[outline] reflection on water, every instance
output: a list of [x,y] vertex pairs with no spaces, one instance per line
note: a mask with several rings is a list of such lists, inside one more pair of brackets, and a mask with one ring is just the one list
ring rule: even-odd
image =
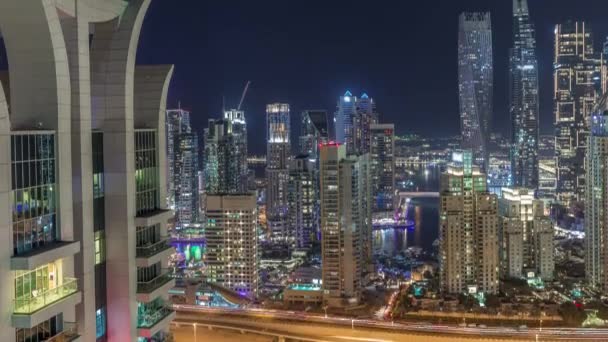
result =
[[[408,219],[413,220],[416,225],[411,229],[395,229],[377,230],[373,232],[373,236],[374,252],[381,253],[390,256],[394,256],[404,251],[409,247],[419,247],[430,252],[433,248],[433,242],[438,238],[438,209],[439,199],[428,197],[426,198],[413,198],[410,202],[408,210]],[[412,186],[408,187],[407,191],[429,191],[434,192],[439,190],[440,176],[442,171],[440,167],[417,168],[405,178],[412,181]]]
[[438,236],[438,198],[416,198],[411,200],[407,218],[415,221],[415,226],[411,229],[395,229],[375,230],[373,233],[373,242],[375,252],[384,254],[390,256],[396,255],[410,247],[419,247],[431,252],[433,243]]

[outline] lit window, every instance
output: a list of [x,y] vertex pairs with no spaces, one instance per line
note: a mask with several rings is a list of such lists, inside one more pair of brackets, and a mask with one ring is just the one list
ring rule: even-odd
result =
[[95,265],[105,262],[105,232],[103,231],[98,231],[96,232],[95,233]]
[[106,334],[106,313],[105,306],[101,308],[96,310],[96,338],[100,338]]

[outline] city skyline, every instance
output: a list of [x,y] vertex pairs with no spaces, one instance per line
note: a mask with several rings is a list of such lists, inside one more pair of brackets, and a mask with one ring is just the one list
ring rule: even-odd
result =
[[[509,50],[512,46],[512,3],[508,1],[474,1],[442,2],[442,11],[434,11],[432,4],[401,5],[392,3],[390,12],[380,6],[370,9],[379,18],[416,11],[430,15],[411,15],[408,21],[398,20],[398,24],[379,23],[374,30],[361,27],[345,28],[339,25],[348,16],[356,18],[365,15],[354,10],[331,4],[321,6],[327,10],[319,12],[319,27],[304,26],[310,10],[304,5],[293,5],[292,11],[285,5],[268,6],[263,13],[244,4],[233,5],[214,4],[196,5],[187,13],[160,2],[153,2],[143,28],[144,33],[138,57],[141,63],[155,63],[170,60],[176,63],[175,81],[169,93],[168,106],[176,106],[178,100],[193,113],[193,126],[201,132],[208,119],[221,116],[222,96],[226,97],[226,107],[236,106],[244,83],[251,79],[252,85],[243,107],[249,114],[251,130],[264,129],[265,104],[276,102],[290,103],[293,114],[312,107],[334,112],[336,98],[348,90],[357,95],[367,92],[374,95],[385,122],[395,122],[397,135],[412,132],[424,135],[459,134],[458,101],[456,71],[458,14],[463,11],[491,11],[494,34],[495,103],[494,120],[497,127],[508,137],[509,116],[508,73]],[[603,42],[608,30],[600,16],[606,4],[592,0],[574,3],[567,1],[553,1],[551,7],[545,8],[543,1],[529,1],[531,18],[536,25],[540,79],[540,111],[541,135],[552,132],[553,113],[552,106],[553,31],[556,24],[566,19],[585,20],[594,26],[596,47]],[[370,46],[369,53],[349,54],[350,48],[342,49],[341,38]],[[192,48],[184,32],[200,33],[208,37],[205,44]],[[223,47],[228,44],[241,44],[248,53],[226,56]],[[177,16],[181,18],[176,26],[168,29],[159,27],[155,23]],[[262,155],[266,146],[258,141],[250,141],[250,151]],[[290,20],[262,20],[268,16],[293,16],[294,11],[303,13]],[[410,33],[420,28],[433,38],[427,41]],[[426,52],[411,55],[408,42]],[[297,115],[292,115],[293,135],[298,136]],[[436,67],[430,69],[410,67],[423,64],[427,61]],[[220,21],[230,14],[239,17],[241,21]],[[419,86],[434,90],[420,95],[415,91]],[[202,15],[207,19],[200,26],[193,17]],[[434,118],[442,119],[445,125],[433,127]],[[187,54],[175,54],[182,50],[188,50]],[[218,13],[211,18],[205,13]],[[312,52],[301,53],[303,47]],[[268,44],[271,37],[277,44]],[[407,124],[401,124],[400,120],[408,120]],[[260,14],[248,17],[249,13]],[[245,30],[239,25],[248,25]]]

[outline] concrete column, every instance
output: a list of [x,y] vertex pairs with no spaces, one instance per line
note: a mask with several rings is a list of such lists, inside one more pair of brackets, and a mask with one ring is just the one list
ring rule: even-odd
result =
[[86,16],[77,14],[76,17],[63,17],[61,22],[66,42],[70,72],[72,108],[71,117],[72,182],[73,200],[74,239],[81,241],[81,252],[75,257],[75,273],[79,281],[79,288],[83,294],[82,302],[77,306],[76,318],[80,335],[86,340],[94,340],[96,331],[95,302],[95,253],[93,223],[92,172],[91,121],[90,72],[89,57],[89,28]]
[[121,17],[105,23],[96,24],[92,48],[91,63],[93,125],[102,129],[104,133],[104,169],[106,180],[105,196],[106,214],[107,277],[108,341],[135,341],[137,336],[137,316],[136,287],[137,279],[135,259],[135,200],[133,99],[135,58],[140,31],[150,0],[134,0],[129,2]]

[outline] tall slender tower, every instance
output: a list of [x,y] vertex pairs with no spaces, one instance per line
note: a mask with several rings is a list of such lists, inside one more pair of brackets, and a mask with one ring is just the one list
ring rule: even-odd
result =
[[272,235],[273,240],[278,241],[293,242],[294,235],[288,232],[287,215],[288,206],[287,199],[287,189],[289,178],[289,162],[291,158],[290,127],[290,113],[289,104],[281,103],[267,104],[267,158],[266,177],[267,181],[266,196],[266,211]]
[[370,150],[371,173],[372,177],[371,181],[372,189],[373,203],[372,207],[375,212],[390,211],[394,210],[395,186],[395,159],[394,149],[395,145],[394,124],[372,124],[370,128]]
[[356,113],[353,119],[352,135],[353,139],[353,149],[352,153],[359,154],[370,153],[371,131],[371,126],[378,123],[378,118],[379,116],[376,110],[376,104],[373,98],[369,97],[367,93],[363,93],[360,98],[356,98]]
[[588,284],[599,290],[606,291],[608,284],[606,243],[608,236],[608,95],[605,94],[599,102],[590,119],[590,125],[591,131],[588,139],[586,159],[586,169],[585,216],[585,272]]
[[513,184],[518,187],[523,187],[534,189],[538,188],[538,151],[539,129],[539,103],[538,80],[538,64],[536,54],[535,30],[529,15],[527,0],[513,0],[513,30],[514,38],[513,47],[510,51],[510,107],[512,138],[511,162],[512,166]]
[[224,119],[230,122],[232,127],[231,133],[234,137],[234,151],[235,159],[237,163],[239,184],[237,188],[241,192],[246,192],[247,190],[248,165],[247,158],[248,149],[247,140],[247,128],[245,116],[245,112],[240,110],[233,109],[224,112]]
[[558,200],[567,203],[584,199],[585,188],[585,164],[586,142],[589,132],[588,121],[596,102],[605,89],[602,71],[604,60],[594,52],[592,31],[590,26],[584,22],[567,22],[556,26],[555,31],[554,88],[555,136],[555,149],[557,161],[557,194]]
[[369,159],[367,154],[359,156],[346,156],[345,146],[333,143],[321,145],[320,154],[320,169],[322,249],[324,302],[331,306],[345,306],[358,303],[362,295],[363,274],[368,264],[371,253],[367,246],[371,241],[371,213],[369,206],[371,191],[368,180],[369,176]]
[[488,153],[487,146],[489,139],[493,109],[493,68],[491,20],[490,13],[461,13],[459,20],[459,36],[458,49],[459,57],[458,61],[460,113],[462,141],[462,148],[473,150],[475,163],[487,171],[488,161]]

